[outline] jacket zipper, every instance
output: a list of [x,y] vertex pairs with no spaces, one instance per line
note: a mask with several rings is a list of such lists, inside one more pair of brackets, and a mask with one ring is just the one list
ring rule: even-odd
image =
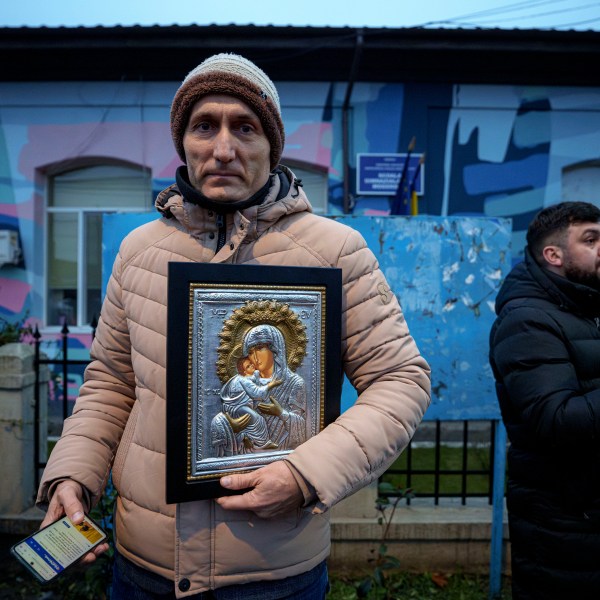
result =
[[226,224],[225,215],[221,214],[217,214],[216,222],[218,229],[217,241],[217,245],[215,253],[218,253],[225,244],[226,238]]

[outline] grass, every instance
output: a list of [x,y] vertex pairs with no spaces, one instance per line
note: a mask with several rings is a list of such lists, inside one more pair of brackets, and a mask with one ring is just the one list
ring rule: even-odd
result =
[[[327,600],[373,600],[428,600],[433,599],[456,600],[484,600],[488,598],[489,588],[489,578],[479,575],[429,573],[419,574],[399,572],[388,576],[385,587],[375,587],[365,596],[359,596],[357,592],[357,585],[360,580],[332,574],[331,581],[331,590]],[[503,580],[501,594],[497,600],[511,600],[510,580]]]
[[[326,600],[415,600],[443,599],[448,600],[487,600],[489,582],[486,576],[477,575],[428,573],[422,574],[412,574],[400,572],[388,575],[385,588],[376,587],[366,596],[359,596],[357,590],[362,577],[358,575],[342,574],[333,572],[331,576],[331,591]],[[107,598],[106,594],[109,569],[109,561],[99,561],[85,570],[76,567],[62,575],[56,583],[43,586],[35,581],[15,560],[8,560],[3,567],[0,577],[0,600],[103,600]],[[509,581],[504,581],[501,595],[497,600],[511,600]]]
[[[407,470],[407,452],[403,453],[383,476],[382,480],[388,482],[397,487],[409,487],[419,496],[433,495],[435,490],[435,448],[423,447],[413,448],[411,467],[413,471],[431,471],[426,474],[412,474],[409,486],[407,484],[407,478],[406,474],[393,473],[397,470]],[[461,494],[462,488],[463,448],[442,445],[440,449],[440,471],[452,471],[456,473],[439,475],[439,490],[441,494]],[[490,464],[489,449],[481,447],[468,447],[467,452],[467,469],[475,471],[481,470],[489,472]],[[488,495],[491,478],[486,474],[467,474],[466,481],[467,495]]]

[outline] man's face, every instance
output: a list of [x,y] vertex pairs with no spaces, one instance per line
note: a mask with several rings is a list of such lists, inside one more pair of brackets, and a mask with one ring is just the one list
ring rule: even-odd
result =
[[600,223],[579,223],[570,225],[568,229],[566,243],[562,246],[563,257],[562,274],[569,280],[600,290]]
[[257,115],[243,102],[231,96],[221,95],[211,95],[201,98],[192,108],[183,139],[183,143],[190,181],[194,188],[212,201],[233,202],[248,199],[266,184],[270,171],[270,145]]

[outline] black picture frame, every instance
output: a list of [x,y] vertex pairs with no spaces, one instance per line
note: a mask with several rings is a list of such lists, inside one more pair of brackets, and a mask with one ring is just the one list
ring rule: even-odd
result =
[[217,497],[232,493],[221,486],[219,480],[223,475],[250,471],[283,458],[309,437],[317,434],[339,416],[342,380],[341,353],[341,269],[331,268],[172,262],[168,271],[166,449],[166,502],[172,503]]

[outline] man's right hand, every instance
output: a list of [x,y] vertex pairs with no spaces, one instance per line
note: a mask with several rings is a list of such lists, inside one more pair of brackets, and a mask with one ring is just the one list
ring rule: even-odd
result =
[[[45,517],[41,524],[41,528],[46,526],[62,517],[66,515],[73,524],[78,524],[82,522],[84,518],[84,508],[82,503],[83,489],[80,484],[72,480],[66,480],[58,484],[50,501],[48,509]],[[81,560],[80,564],[89,564],[95,561],[97,557],[109,549],[108,543],[102,543],[84,556]]]

